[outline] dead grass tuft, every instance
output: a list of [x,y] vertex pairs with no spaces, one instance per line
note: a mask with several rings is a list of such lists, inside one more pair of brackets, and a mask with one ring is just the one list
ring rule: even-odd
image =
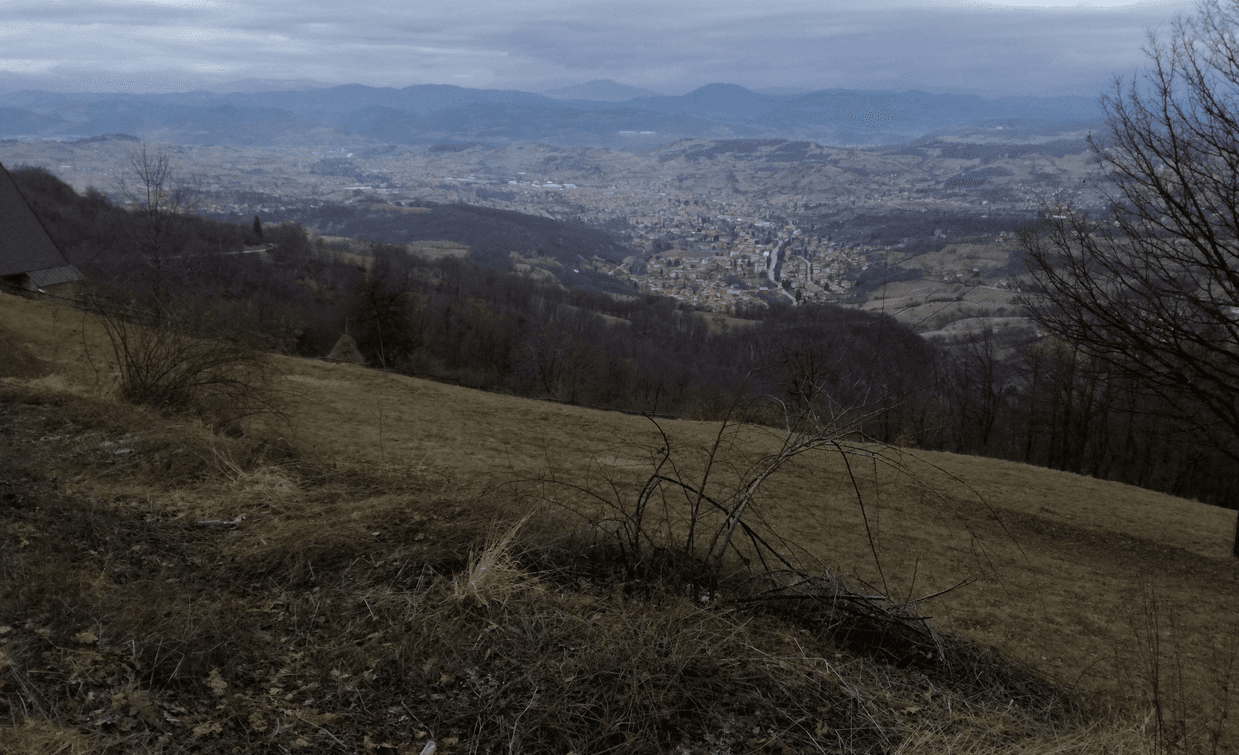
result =
[[471,601],[482,606],[489,606],[492,601],[504,603],[518,591],[537,589],[536,583],[518,567],[512,553],[521,530],[528,523],[531,513],[501,532],[492,531],[483,549],[471,553],[466,570],[453,578],[452,597],[459,601]]

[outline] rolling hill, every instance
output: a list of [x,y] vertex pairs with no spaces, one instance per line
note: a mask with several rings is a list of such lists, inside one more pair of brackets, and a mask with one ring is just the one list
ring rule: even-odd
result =
[[[474,391],[342,364],[274,357],[284,414],[229,434],[117,402],[111,350],[94,316],[56,304],[0,295],[0,427],[0,538],[0,750],[74,753],[192,747],[205,752],[308,748],[324,752],[423,752],[431,740],[442,753],[482,750],[557,751],[1154,752],[1153,683],[1167,733],[1230,749],[1224,690],[1235,675],[1237,564],[1227,556],[1234,514],[1163,495],[1018,464],[837,440],[833,449],[797,457],[764,483],[746,519],[790,565],[764,570],[742,546],[717,584],[703,583],[656,546],[633,572],[595,535],[629,508],[660,457],[673,460],[671,476],[698,479],[713,451],[715,480],[702,490],[724,491],[783,442],[778,430],[634,417]],[[693,498],[653,497],[675,537]],[[892,636],[930,641],[929,655],[898,655]],[[886,619],[890,635],[854,618]]]

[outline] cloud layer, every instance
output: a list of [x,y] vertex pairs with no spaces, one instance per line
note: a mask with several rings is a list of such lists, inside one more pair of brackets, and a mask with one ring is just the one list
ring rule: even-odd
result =
[[223,87],[236,79],[307,80],[400,87],[428,83],[535,90],[604,78],[677,95],[712,81],[735,83],[755,89],[786,87],[807,90],[833,87],[975,92],[982,94],[1096,94],[1115,74],[1129,76],[1145,63],[1141,50],[1148,30],[1166,29],[1177,14],[1192,11],[1192,2],[1150,2],[1118,7],[1021,7],[980,2],[788,0],[684,0],[677,2],[572,0],[476,0],[466,3],[426,0],[422,2],[310,0],[8,0],[0,33],[0,85],[103,91],[167,91]]

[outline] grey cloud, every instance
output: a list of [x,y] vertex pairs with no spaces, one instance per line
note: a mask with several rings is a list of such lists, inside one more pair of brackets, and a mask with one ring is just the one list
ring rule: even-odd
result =
[[[1051,89],[1092,81],[1103,85],[1116,65],[1125,70],[1140,60],[1139,45],[1146,27],[1169,20],[1166,10],[1120,13],[1110,10],[1066,13],[1040,12],[1046,9],[992,10],[886,8],[876,11],[822,11],[798,18],[776,13],[732,25],[709,17],[687,33],[683,29],[665,30],[657,23],[649,23],[639,32],[623,19],[606,19],[571,35],[558,23],[521,23],[488,41],[489,45],[508,45],[514,53],[567,67],[587,60],[600,69],[634,70],[634,49],[640,52],[642,68],[676,71],[697,84],[724,80],[754,86],[781,81],[803,86],[864,86],[866,82],[904,78],[929,82],[939,80],[938,86],[996,91]],[[667,86],[670,82],[645,79],[629,83]],[[1066,73],[1054,62],[1069,59],[1075,63]],[[1048,75],[1062,82],[1045,81]]]
[[54,60],[54,71],[65,80],[156,73],[210,82],[231,78],[315,78],[331,83],[354,82],[385,86],[436,83],[535,89],[538,81],[607,78],[669,92],[683,92],[709,82],[727,81],[751,87],[797,87],[920,88],[949,91],[1050,93],[1104,88],[1113,73],[1128,75],[1144,62],[1140,49],[1146,27],[1165,27],[1177,12],[1190,10],[1191,2],[1112,8],[1006,8],[993,5],[896,2],[845,3],[796,0],[689,2],[583,2],[544,0],[520,2],[426,3],[308,1],[161,3],[61,3],[54,6],[19,0],[6,5],[6,16],[16,25],[29,25],[33,33],[0,36],[0,72],[20,69],[16,60]]
[[160,27],[180,23],[195,23],[209,20],[212,14],[200,8],[158,5],[154,4],[110,4],[88,3],[58,4],[18,2],[6,3],[5,14],[10,22],[26,22],[50,25],[65,28],[83,28],[103,25],[131,27],[136,29]]

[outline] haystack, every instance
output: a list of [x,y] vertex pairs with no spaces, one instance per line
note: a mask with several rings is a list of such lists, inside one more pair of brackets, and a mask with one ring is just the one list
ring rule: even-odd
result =
[[354,338],[346,333],[337,342],[329,354],[327,359],[364,364],[366,360],[359,350]]

